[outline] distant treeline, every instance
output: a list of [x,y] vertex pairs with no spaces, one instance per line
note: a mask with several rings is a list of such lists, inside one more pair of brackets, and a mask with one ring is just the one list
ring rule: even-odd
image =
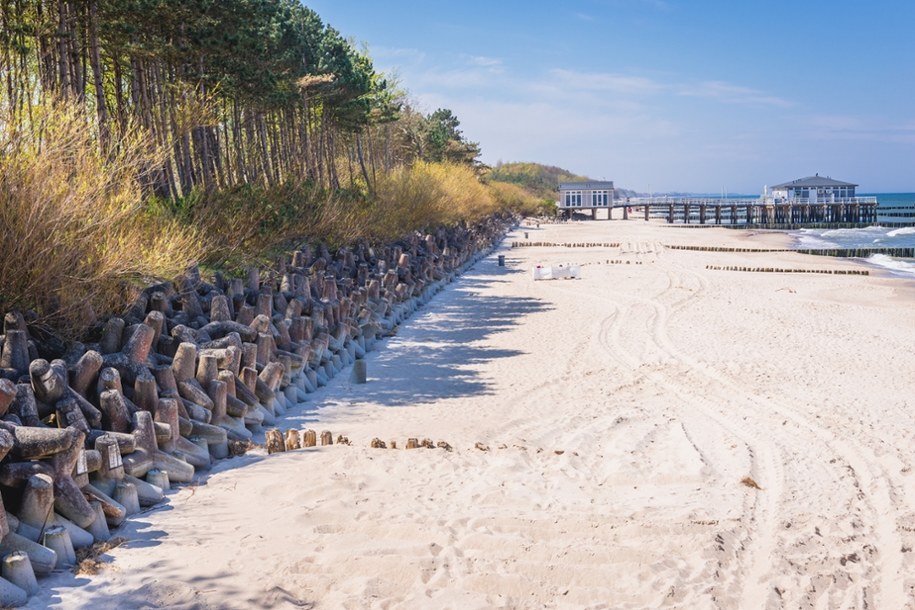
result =
[[[530,162],[514,162],[506,163],[498,162],[489,173],[489,178],[494,181],[516,184],[537,197],[553,201],[558,199],[558,186],[560,182],[593,181],[593,179],[585,176],[577,175],[568,170],[559,167]],[[638,196],[635,192],[626,189],[622,189],[615,185],[616,197],[623,199]]]
[[371,59],[296,0],[0,0],[0,108],[3,122],[35,131],[35,108],[56,99],[85,108],[91,130],[104,150],[138,127],[151,134],[157,149],[143,175],[144,189],[162,199],[185,197],[198,187],[209,192],[241,184],[278,185],[295,175],[305,177],[323,188],[358,187],[371,191],[379,172],[416,161],[448,161],[473,164],[480,153],[478,145],[463,139],[457,118],[445,108],[426,116],[412,109],[401,92],[374,70]]

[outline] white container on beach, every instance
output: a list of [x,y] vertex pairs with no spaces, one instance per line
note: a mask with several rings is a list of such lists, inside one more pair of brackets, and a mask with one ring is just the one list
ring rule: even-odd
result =
[[545,265],[541,264],[535,265],[532,269],[532,274],[533,280],[566,279],[576,279],[580,277],[580,266],[567,263],[555,265]]

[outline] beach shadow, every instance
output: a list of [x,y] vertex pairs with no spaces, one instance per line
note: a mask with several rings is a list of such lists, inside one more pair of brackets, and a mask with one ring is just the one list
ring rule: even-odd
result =
[[[313,608],[316,604],[297,591],[277,586],[259,592],[243,591],[234,585],[234,571],[217,571],[207,574],[190,575],[180,555],[173,559],[166,559],[148,564],[147,568],[156,578],[146,579],[140,587],[132,591],[119,591],[109,599],[101,594],[111,590],[107,570],[117,570],[113,556],[105,552],[97,558],[106,564],[98,577],[74,574],[69,571],[57,571],[44,584],[43,590],[28,603],[27,608],[42,608],[63,603],[63,596],[68,589],[78,588],[94,600],[86,603],[72,603],[67,607],[97,610],[135,608],[209,609],[216,608]],[[136,549],[158,545],[169,535],[166,531],[151,528],[141,515],[135,515],[116,531],[115,535],[128,538],[121,546]],[[169,505],[160,505],[155,510],[172,510]],[[93,596],[99,591],[99,597]]]
[[505,266],[499,266],[496,264],[490,264],[482,265],[480,269],[473,274],[480,277],[476,280],[471,278],[461,280],[462,287],[474,287],[475,283],[478,286],[489,282],[492,277],[508,276],[526,272],[526,270],[520,266],[521,262],[520,258],[505,255]]
[[[182,566],[171,564],[167,566],[155,566],[157,576],[131,592],[118,592],[114,599],[108,600],[103,597],[88,603],[71,607],[89,610],[136,608],[165,608],[187,610],[201,610],[220,607],[229,608],[254,607],[266,608],[289,607],[313,607],[308,603],[297,600],[299,604],[278,605],[274,603],[258,603],[264,600],[245,599],[244,591],[232,584],[233,574],[226,572],[221,572],[205,577],[186,577]],[[106,590],[105,584],[96,585],[90,584],[83,586],[90,593],[95,589]]]
[[367,403],[391,407],[411,407],[445,398],[455,398],[492,394],[492,382],[478,373],[479,366],[493,360],[516,357],[525,353],[519,349],[497,348],[480,344],[492,336],[526,323],[531,315],[551,310],[552,306],[539,298],[483,295],[481,290],[503,282],[498,276],[524,271],[487,264],[478,267],[443,292],[399,328],[395,336],[383,341],[366,357],[369,382],[363,385],[351,384],[348,379],[348,371],[343,372],[327,386],[311,396],[309,402],[287,413],[283,420],[309,423],[334,417],[323,407],[359,403]]
[[[390,407],[411,407],[440,399],[492,394],[491,383],[472,367],[497,359],[516,357],[526,352],[516,349],[499,349],[479,344],[491,336],[527,323],[530,316],[553,309],[546,301],[531,297],[508,297],[484,295],[480,291],[508,281],[500,278],[525,271],[511,265],[519,260],[506,257],[506,267],[499,267],[493,257],[483,260],[471,271],[447,287],[401,326],[394,336],[379,342],[367,356],[370,383],[362,385],[349,384],[349,370],[344,370],[326,387],[311,395],[308,403],[299,405],[278,418],[277,424],[283,427],[300,427],[303,422],[333,420],[334,414],[319,409],[330,404],[329,399],[372,403]],[[231,574],[219,573],[211,576],[190,578],[184,576],[181,564],[150,565],[157,578],[130,593],[119,592],[114,601],[101,599],[77,607],[97,609],[112,608],[211,608],[207,595],[218,590],[218,600],[237,600],[241,607],[280,608],[312,608],[315,604],[296,591],[277,586],[265,591],[256,599],[244,599],[244,593],[231,585]],[[125,546],[136,549],[148,548],[168,543],[169,532],[153,528],[146,514],[176,509],[167,499],[161,503],[129,518],[123,525],[113,530],[112,535],[127,538]],[[45,593],[33,599],[30,608],[62,603],[61,593],[75,586],[89,593],[106,589],[105,577],[94,579],[66,572],[53,575],[45,584]],[[264,454],[249,454],[215,462],[211,469],[196,472],[192,486],[205,486],[213,475],[268,459]],[[255,433],[254,442],[263,443],[264,429]],[[111,564],[114,558],[106,553],[99,558]],[[314,447],[301,453],[324,451],[324,447]],[[185,485],[176,485],[168,495],[172,495]]]

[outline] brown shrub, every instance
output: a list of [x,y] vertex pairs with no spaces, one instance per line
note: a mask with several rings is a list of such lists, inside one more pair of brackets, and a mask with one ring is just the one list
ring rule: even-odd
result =
[[159,158],[143,133],[134,129],[102,151],[88,128],[89,120],[76,109],[56,102],[35,108],[32,123],[0,120],[0,232],[5,240],[0,252],[0,312],[12,309],[35,309],[40,321],[77,335],[96,315],[121,309],[129,302],[131,289],[151,278],[173,276],[200,254],[200,243],[193,230],[148,213],[144,208],[140,183],[145,169],[156,164]]

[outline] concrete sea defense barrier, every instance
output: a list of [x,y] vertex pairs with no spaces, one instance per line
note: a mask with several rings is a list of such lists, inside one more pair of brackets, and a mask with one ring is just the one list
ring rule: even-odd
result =
[[[326,246],[303,247],[265,271],[250,269],[244,278],[227,278],[218,272],[208,281],[194,264],[176,280],[146,287],[124,315],[106,320],[84,343],[62,344],[34,325],[35,314],[14,312],[5,315],[0,343],[0,530],[0,607],[23,605],[41,583],[40,577],[75,563],[75,550],[103,541],[134,512],[161,501],[170,485],[190,482],[196,473],[248,443],[254,434],[275,426],[278,416],[359,359],[468,266],[487,254],[514,223],[513,217],[493,218],[476,225],[415,234],[387,246],[358,245],[331,253]],[[280,451],[335,444],[331,431],[269,431],[267,444]],[[356,382],[364,382],[364,368],[360,367]],[[336,444],[350,444],[342,435]]]

